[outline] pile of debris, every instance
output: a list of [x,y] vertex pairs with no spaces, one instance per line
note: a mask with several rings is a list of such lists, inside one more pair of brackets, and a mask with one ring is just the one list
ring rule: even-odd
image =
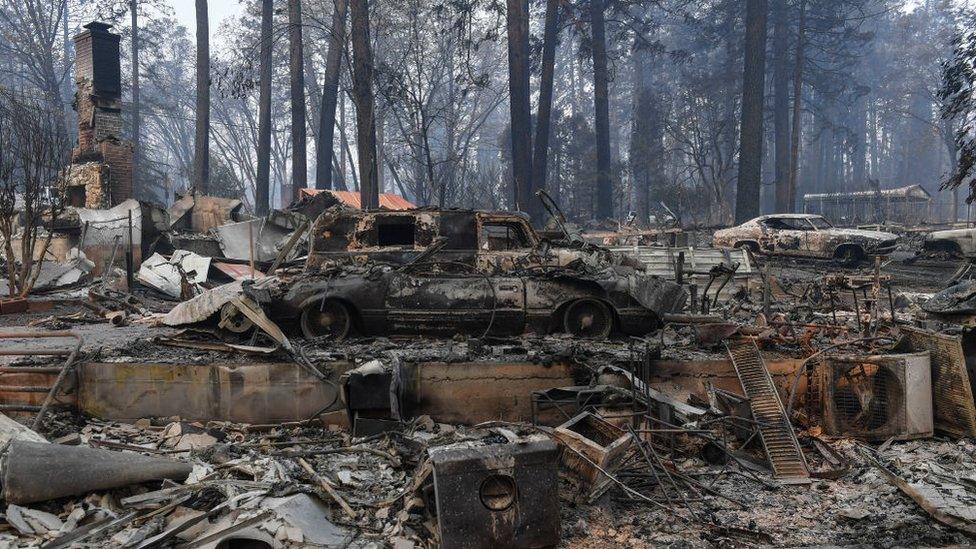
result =
[[[520,214],[466,210],[360,211],[311,195],[289,211],[246,220],[238,202],[187,194],[169,211],[138,269],[115,267],[115,258],[136,258],[129,237],[114,236],[104,258],[82,239],[72,243],[74,268],[91,272],[29,304],[61,299],[49,309],[8,315],[25,329],[0,334],[2,343],[32,340],[0,355],[25,355],[0,367],[3,445],[3,497],[7,504],[0,542],[15,546],[225,547],[248,540],[258,546],[549,546],[576,539],[585,544],[854,544],[858,543],[965,544],[974,533],[976,404],[970,372],[972,283],[964,282],[936,296],[912,289],[889,263],[830,271],[797,260],[758,259],[749,251],[631,244],[609,249],[574,235],[565,227],[543,239]],[[74,342],[59,348],[46,340],[66,337]],[[90,235],[100,219],[90,219],[80,230]],[[98,215],[118,224],[118,213]]]

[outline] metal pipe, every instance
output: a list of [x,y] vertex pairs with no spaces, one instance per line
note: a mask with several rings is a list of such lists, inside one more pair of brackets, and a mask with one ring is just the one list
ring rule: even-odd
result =
[[72,352],[65,350],[44,350],[22,349],[2,349],[0,352],[0,356],[69,356]]
[[131,208],[128,212],[128,243],[126,254],[126,273],[127,289],[131,292],[133,285],[134,258],[133,245],[133,236],[132,213]]

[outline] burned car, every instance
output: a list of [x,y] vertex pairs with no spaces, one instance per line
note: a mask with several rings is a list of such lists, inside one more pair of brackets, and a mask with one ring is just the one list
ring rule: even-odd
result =
[[326,264],[338,261],[362,265],[372,261],[401,265],[413,261],[439,239],[446,241],[437,251],[438,261],[463,263],[482,273],[505,273],[527,268],[552,268],[584,263],[595,269],[609,264],[642,268],[639,262],[623,254],[618,254],[574,236],[562,233],[558,239],[543,238],[534,230],[523,213],[458,209],[422,209],[395,211],[364,211],[330,207],[317,218],[311,230],[308,270],[313,271]]
[[736,227],[715,231],[712,244],[717,247],[747,248],[756,253],[776,255],[834,259],[846,265],[855,265],[870,256],[891,254],[897,247],[897,235],[885,232],[833,227],[823,216],[811,214],[777,214],[760,216]]
[[297,327],[306,338],[330,337],[340,339],[350,335],[418,334],[449,335],[460,333],[475,335],[517,335],[530,331],[536,333],[564,332],[578,337],[603,338],[612,334],[643,335],[661,326],[662,314],[680,311],[686,299],[685,290],[672,282],[638,273],[623,276],[612,270],[586,276],[571,271],[540,274],[486,275],[456,263],[436,264],[398,266],[373,264],[362,267],[340,266],[305,276],[276,292],[266,280],[257,282],[247,291],[279,325]]
[[393,212],[359,212],[329,209],[315,222],[305,272],[291,281],[271,279],[252,284],[248,292],[278,324],[295,326],[306,338],[328,337],[341,338],[351,334],[433,334],[514,335],[530,331],[538,333],[565,332],[579,337],[604,338],[612,333],[643,335],[660,326],[663,314],[681,311],[688,296],[681,286],[646,273],[640,262],[591,244],[558,245],[539,237],[521,214],[467,210],[413,210]]
[[965,228],[936,231],[928,234],[922,242],[922,253],[933,255],[940,254],[955,258],[976,257],[976,228]]

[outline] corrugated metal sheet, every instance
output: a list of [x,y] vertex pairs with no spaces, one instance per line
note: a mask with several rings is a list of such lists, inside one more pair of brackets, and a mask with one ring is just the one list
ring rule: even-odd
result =
[[[302,193],[311,196],[324,192],[328,192],[348,206],[361,209],[360,193],[353,191],[341,191],[331,190],[309,189],[302,189]],[[399,195],[391,193],[379,193],[379,204],[381,208],[392,210],[400,210],[415,209],[417,206]]]
[[240,280],[260,277],[264,276],[262,272],[256,269],[252,270],[249,265],[221,262],[215,261],[210,265],[235,280]]
[[931,194],[919,185],[911,185],[903,187],[884,189],[877,191],[859,191],[847,193],[831,193],[805,194],[802,199],[807,202],[814,201],[842,202],[876,198],[927,201],[931,199]]
[[724,299],[741,287],[751,288],[754,281],[758,281],[759,274],[745,249],[728,249],[681,247],[631,246],[614,246],[611,250],[627,254],[635,258],[647,266],[649,273],[671,280],[675,280],[675,267],[680,253],[684,252],[684,271],[686,275],[686,281],[696,283],[701,291],[708,282],[708,274],[691,274],[694,273],[706,273],[715,266],[724,263],[728,265],[738,262],[739,266],[733,279],[721,292],[720,298]]

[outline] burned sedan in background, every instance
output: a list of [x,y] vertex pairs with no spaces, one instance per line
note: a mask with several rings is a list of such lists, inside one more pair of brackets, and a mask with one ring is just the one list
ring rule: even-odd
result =
[[922,253],[930,255],[942,255],[954,258],[971,258],[976,257],[976,228],[962,228],[937,231],[929,233],[922,242]]
[[855,265],[870,256],[887,255],[897,248],[897,235],[886,232],[833,227],[823,216],[808,214],[776,214],[760,216],[736,227],[715,231],[712,245],[719,247],[749,248],[752,252],[774,255],[835,259],[846,265]]
[[340,339],[354,333],[364,334],[513,335],[529,331],[537,333],[564,332],[581,337],[602,338],[614,333],[642,336],[660,326],[663,314],[681,311],[688,296],[681,286],[646,273],[639,261],[584,242],[565,247],[540,238],[521,214],[467,210],[414,210],[395,212],[355,212],[331,209],[323,213],[313,226],[311,250],[304,273],[292,280],[273,278],[252,284],[247,291],[277,322],[294,327],[308,338],[327,336]]

